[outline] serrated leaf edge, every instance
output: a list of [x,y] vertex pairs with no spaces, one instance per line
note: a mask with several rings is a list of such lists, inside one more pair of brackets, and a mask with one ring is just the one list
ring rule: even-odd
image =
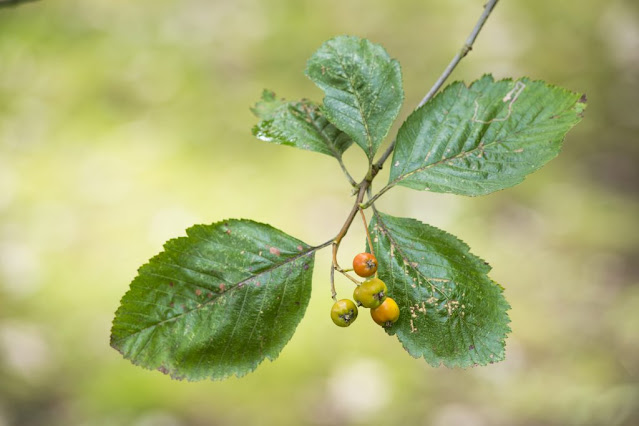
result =
[[[423,105],[415,109],[407,118],[402,125],[403,126],[407,123],[410,116],[421,109],[429,107],[448,89],[460,83],[466,90],[472,90],[473,85],[485,78],[490,78],[492,83],[509,82],[516,82],[526,79],[533,83],[542,83],[547,87],[554,90],[558,90],[575,96],[580,94],[577,92],[573,92],[562,87],[549,84],[543,80],[532,80],[525,76],[519,78],[515,80],[511,78],[506,78],[495,81],[491,74],[485,74],[480,78],[468,84],[461,80],[453,82],[441,91],[430,100]],[[471,154],[481,147],[478,147],[438,161],[424,166],[401,175],[389,182],[386,186],[391,187],[397,185],[402,185],[402,181],[411,176],[435,166],[459,159]],[[581,93],[581,96],[575,103],[565,110],[556,115],[560,115],[574,109],[580,120],[583,118],[583,112],[587,104],[585,95]],[[481,150],[500,142],[496,140],[487,144],[482,145]],[[559,144],[561,149],[566,136],[564,136]],[[518,183],[523,182],[529,174],[526,174]],[[532,173],[542,167],[545,163],[530,172]],[[486,195],[495,191],[484,194],[477,195]],[[560,149],[555,156],[559,155]],[[394,155],[392,161],[395,161]],[[422,190],[428,190],[428,187]]]
[[[396,327],[385,328],[385,332],[390,336],[395,335],[405,351],[412,357],[416,359],[424,358],[429,364],[435,367],[443,365],[448,368],[460,368],[464,369],[477,366],[483,366],[497,362],[503,361],[506,357],[506,353],[505,349],[506,345],[505,340],[512,331],[510,326],[511,320],[507,312],[511,309],[511,306],[503,296],[500,300],[504,306],[504,311],[505,321],[503,325],[504,329],[504,333],[498,342],[502,349],[499,353],[493,353],[493,358],[488,362],[484,364],[462,365],[460,361],[450,362],[440,358],[439,365],[435,365],[431,364],[423,353],[415,353],[397,336]],[[470,252],[470,246],[458,237],[439,228],[433,227],[443,233],[458,240],[465,248],[467,253],[486,265],[488,269],[485,273],[491,283],[497,287],[502,296],[505,288],[487,276],[488,272],[492,269],[488,263],[478,256]],[[409,258],[403,252],[399,245],[390,236],[390,231],[382,222],[382,214],[378,210],[374,209],[374,214],[377,224],[382,224],[383,231],[389,241],[395,248],[396,252],[400,253],[403,259]],[[427,281],[431,287],[436,287],[438,292],[444,295],[446,294],[438,288],[415,267],[411,266],[409,261],[408,266]],[[426,224],[414,218],[402,218],[400,219],[412,221],[422,226],[432,227],[432,225]]]
[[[256,370],[259,365],[266,359],[272,362],[279,357],[281,352],[293,336],[299,324],[298,322],[292,330],[291,337],[287,341],[283,343],[279,351],[271,355],[267,354],[253,366],[243,371],[232,371],[222,376],[208,376],[201,378],[192,378],[180,375],[163,367],[156,368],[150,367],[138,361],[132,357],[126,356],[122,350],[117,346],[118,343],[139,333],[200,309],[216,300],[220,296],[217,295],[211,300],[204,303],[195,308],[145,328],[116,341],[113,336],[116,319],[122,311],[124,307],[124,301],[131,290],[130,286],[120,300],[118,308],[115,313],[110,332],[111,333],[110,346],[121,354],[123,358],[135,365],[149,371],[159,371],[170,376],[173,380],[185,380],[189,382],[201,381],[204,378],[216,381],[224,380],[234,375],[240,378]],[[139,276],[143,270],[166,251],[168,245],[180,240],[191,238],[188,231],[200,226],[216,226],[234,221],[241,222],[248,222],[259,225],[268,227],[278,231],[283,232],[269,224],[255,221],[250,219],[226,219],[206,225],[198,224],[192,226],[186,229],[186,236],[177,237],[167,240],[163,245],[163,251],[153,256],[144,264],[138,268],[137,273],[131,283]],[[286,265],[305,256],[314,255],[316,251],[324,247],[326,245],[314,246],[310,246],[294,237],[290,237],[309,247],[307,250],[300,253],[280,264],[269,268],[228,288],[224,293],[225,294],[237,288],[241,283],[245,283],[260,275]],[[307,302],[302,309],[300,323],[305,315],[308,304]],[[312,275],[313,265],[308,273]]]

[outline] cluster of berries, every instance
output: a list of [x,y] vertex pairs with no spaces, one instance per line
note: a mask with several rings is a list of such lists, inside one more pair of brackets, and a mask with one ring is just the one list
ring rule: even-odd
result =
[[361,253],[356,255],[353,261],[353,269],[356,274],[367,279],[356,287],[353,294],[354,303],[351,299],[342,299],[334,303],[331,312],[331,318],[336,325],[342,327],[348,327],[358,317],[358,306],[362,306],[370,309],[372,319],[378,324],[384,327],[388,327],[398,320],[400,312],[397,303],[391,298],[387,296],[387,287],[383,281],[376,277],[378,262],[374,255],[370,253]]

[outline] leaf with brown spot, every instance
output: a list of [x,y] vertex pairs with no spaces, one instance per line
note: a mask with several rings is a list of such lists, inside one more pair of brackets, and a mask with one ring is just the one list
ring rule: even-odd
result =
[[507,311],[510,307],[503,296],[501,287],[487,276],[491,268],[481,259],[471,253],[468,246],[457,238],[441,230],[413,219],[393,217],[376,211],[368,229],[375,238],[374,248],[379,264],[378,275],[388,285],[388,293],[400,307],[400,319],[386,331],[396,337],[413,357],[423,357],[430,364],[436,366],[443,364],[450,367],[468,367],[475,364],[484,365],[504,358],[505,338],[510,329]]
[[[187,236],[168,241],[163,251],[141,267],[129,290],[124,296],[113,320],[111,345],[134,364],[187,380],[220,379],[233,375],[242,376],[253,370],[265,359],[275,359],[292,336],[306,309],[310,296],[315,249],[268,225],[246,220],[230,220],[210,225],[197,225],[187,230]],[[206,291],[207,299],[199,298]],[[272,248],[262,253],[264,247]]]
[[372,160],[399,113],[404,97],[400,64],[390,57],[383,47],[368,40],[352,36],[339,36],[325,42],[308,60],[306,74],[325,94],[322,107],[322,112],[332,124],[350,136],[364,151],[369,159]]
[[413,189],[473,196],[484,195],[521,183],[527,175],[539,169],[559,153],[566,133],[580,121],[585,107],[585,97],[561,88],[528,79],[494,81],[492,76],[487,75],[467,86],[462,82],[455,82],[409,116],[398,132],[388,185],[402,185]]
[[342,155],[352,144],[351,138],[329,122],[321,111],[319,106],[312,102],[307,100],[296,102],[291,102],[276,98],[273,92],[264,89],[262,98],[251,110],[261,121],[253,127],[253,135],[259,139],[268,142],[295,147],[328,155],[339,159]]

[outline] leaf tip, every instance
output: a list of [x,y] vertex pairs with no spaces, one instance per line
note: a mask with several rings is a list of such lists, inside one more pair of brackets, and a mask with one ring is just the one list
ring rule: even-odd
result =
[[275,110],[279,105],[277,101],[275,92],[268,89],[263,89],[261,97],[259,101],[257,101],[253,107],[249,107],[250,111],[258,118],[263,119],[271,119]]
[[272,101],[276,99],[276,96],[274,91],[264,88],[262,92],[261,99],[265,101]]

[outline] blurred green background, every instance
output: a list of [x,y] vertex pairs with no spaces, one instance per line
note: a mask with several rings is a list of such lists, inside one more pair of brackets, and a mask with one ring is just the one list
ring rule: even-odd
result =
[[[77,0],[37,2],[0,10],[0,425],[340,425],[639,425],[639,5],[636,1],[550,0],[501,2],[453,78],[470,81],[490,71],[496,78],[525,75],[588,94],[586,118],[568,135],[562,155],[517,187],[477,199],[394,189],[378,202],[379,209],[395,215],[416,217],[460,236],[494,267],[491,276],[506,287],[513,330],[507,341],[507,361],[469,370],[435,369],[403,352],[398,342],[369,321],[359,321],[347,330],[334,328],[329,319],[329,251],[317,256],[313,298],[297,333],[275,362],[266,362],[246,378],[188,384],[134,366],[109,347],[110,322],[138,267],[189,226],[234,217],[261,220],[311,244],[319,244],[336,234],[353,202],[336,162],[329,157],[257,141],[249,133],[255,121],[249,110],[264,88],[274,89],[280,97],[321,99],[321,93],[303,74],[306,60],[327,37],[351,33],[380,43],[402,64],[406,100],[401,119],[411,111],[461,45],[481,12],[483,0],[397,0],[393,1],[219,0]],[[356,222],[341,249],[343,264],[364,246],[364,229]],[[362,175],[366,161],[356,147],[344,157],[356,176]],[[337,290],[348,295],[350,283],[339,281]]]

